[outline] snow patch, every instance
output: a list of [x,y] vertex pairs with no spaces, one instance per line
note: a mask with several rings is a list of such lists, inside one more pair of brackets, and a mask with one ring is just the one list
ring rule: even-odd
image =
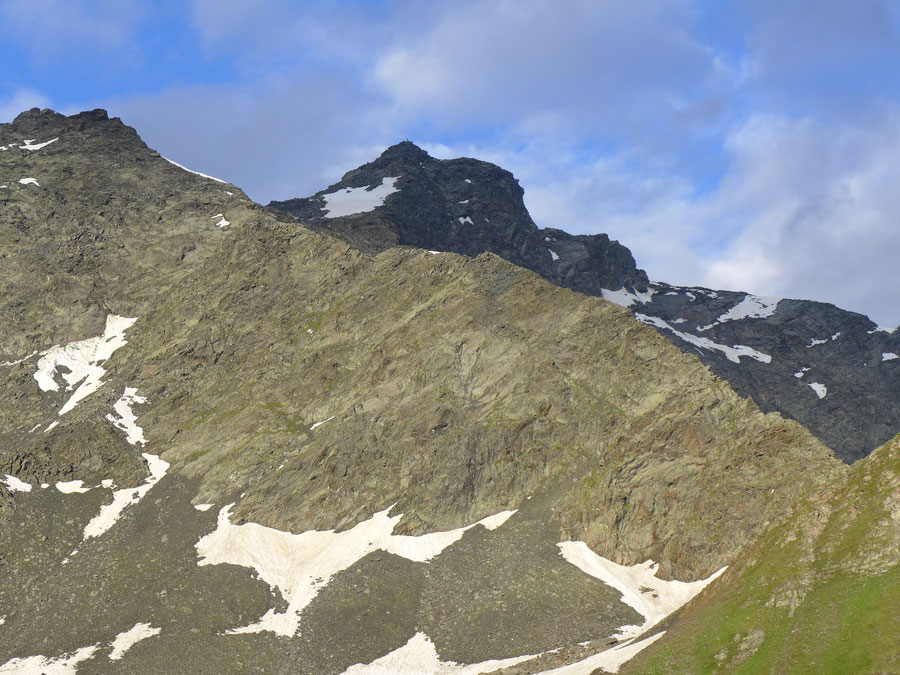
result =
[[30,429],[28,433],[32,433],[41,427],[41,423],[39,423]]
[[211,217],[210,219],[220,219],[215,225],[220,228],[224,228],[230,225],[230,221],[226,220],[223,214],[219,213]]
[[602,297],[614,303],[627,308],[636,302],[643,304],[651,301],[653,296],[657,291],[651,286],[647,293],[642,293],[633,290],[630,292],[623,288],[619,290],[601,289]]
[[405,645],[368,664],[357,664],[344,671],[344,675],[476,675],[510,667],[535,657],[537,655],[530,655],[486,661],[479,663],[465,665],[441,660],[431,639],[424,632],[417,632]]
[[14,492],[18,491],[21,492],[29,492],[33,489],[31,485],[22,481],[18,478],[7,473],[4,479],[0,479],[0,483],[4,483],[9,491]]
[[552,261],[555,261],[559,260],[559,255],[553,251],[554,250],[547,248],[550,253]]
[[200,503],[202,504],[198,504],[194,505],[194,507],[197,511],[204,512],[208,511],[215,504],[209,503]]
[[882,361],[888,361],[900,358],[896,353],[890,352],[885,352],[887,353],[882,353],[881,358]]
[[820,339],[812,338],[810,344],[806,347],[809,348],[814,347],[814,346],[827,343],[829,339]]
[[111,643],[112,651],[108,657],[111,660],[120,660],[129,649],[135,644],[140,641],[157,635],[161,632],[161,628],[153,627],[148,623],[138,623],[129,630],[119,633]]
[[816,382],[808,383],[808,385],[817,395],[819,399],[823,399],[827,394],[827,387],[820,383]]
[[758,351],[746,345],[734,345],[730,347],[714,342],[707,338],[703,338],[677,330],[660,318],[636,313],[635,318],[643,323],[669,330],[678,337],[702,349],[721,351],[731,362],[740,363],[740,357],[747,356],[763,363],[770,363],[773,358],[769,355]]
[[146,443],[142,428],[136,424],[137,418],[131,408],[133,404],[144,404],[148,400],[144,397],[137,395],[137,388],[126,387],[123,395],[114,405],[114,410],[118,415],[118,419],[111,414],[106,414],[106,419],[112,423],[115,427],[125,432],[127,442],[133,445]]
[[[728,321],[751,318],[765,318],[774,314],[781,299],[777,298],[763,297],[747,294],[741,301],[732,307],[726,312],[718,317],[715,322],[706,326],[697,329],[703,331],[707,330],[717,325]],[[717,296],[710,294],[711,298]]]
[[614,673],[618,672],[619,667],[664,635],[665,630],[654,635],[637,642],[630,640],[580,661],[572,664],[547,671],[543,671],[542,675],[589,675],[599,669],[603,672]]
[[708,578],[692,582],[662,580],[656,577],[659,565],[651,560],[631,566],[619,565],[594,553],[584,541],[568,541],[557,544],[564,559],[588,574],[599,579],[622,593],[622,602],[632,607],[646,619],[641,626],[620,626],[617,638],[635,638],[648,630],[688,602],[728,568],[723,567]]
[[472,180],[468,179],[464,179],[464,183],[465,182],[469,184],[472,184]]
[[137,318],[129,318],[108,314],[103,335],[70,343],[64,346],[54,346],[42,353],[34,377],[42,391],[59,391],[59,385],[55,379],[56,371],[60,370],[61,375],[67,384],[66,390],[71,390],[75,384],[81,383],[57,414],[62,415],[74,408],[79,402],[102,386],[105,371],[99,364],[110,358],[115,351],[126,344],[125,331],[136,322]]
[[395,177],[384,177],[380,186],[374,186],[354,188],[345,188],[322,196],[327,205],[321,208],[326,212],[323,217],[330,218],[339,217],[372,211],[376,208],[382,206],[386,197],[400,190],[394,186],[400,176]]
[[53,429],[59,424],[59,420],[55,420],[50,424],[47,427],[44,431],[44,433],[48,433],[49,432]]
[[81,480],[75,480],[71,481],[56,482],[55,486],[58,491],[64,494],[83,493],[87,492],[91,489],[88,487],[84,487],[84,482]]
[[461,224],[466,224],[466,223],[474,225],[474,223],[470,217],[466,216],[467,217],[459,217],[458,220]]
[[314,424],[310,426],[310,430],[313,430],[329,421],[333,420],[335,416],[336,415],[332,415],[332,416],[325,420],[315,423]]
[[38,353],[37,351],[33,351],[32,353],[20,359],[13,361],[7,361],[0,364],[0,366],[12,366],[17,365],[29,359]]
[[876,332],[884,332],[888,334],[893,334],[897,329],[897,327],[893,328],[889,328],[879,326],[874,329],[866,332],[869,334],[873,334]]
[[77,649],[76,651],[53,658],[41,655],[12,659],[0,666],[0,674],[33,675],[75,675],[78,664],[92,658],[99,645],[95,644]]
[[469,200],[467,199],[465,200],[459,201],[458,204],[460,204],[464,205],[469,203]]
[[220,179],[200,172],[194,171],[172,160],[165,157],[161,157],[166,161],[175,166],[183,170],[188,172],[199,176],[205,178],[221,183],[226,184],[226,181]]
[[230,522],[232,503],[220,509],[216,530],[200,539],[196,545],[200,565],[235,564],[255,569],[258,576],[281,594],[289,604],[287,610],[280,614],[271,609],[256,623],[229,631],[229,633],[254,633],[269,631],[282,636],[292,636],[298,631],[302,611],[335,574],[349,567],[371,552],[381,550],[418,562],[426,562],[460,539],[467,530],[480,524],[489,529],[497,529],[516,511],[505,511],[468,526],[449,531],[413,536],[391,534],[403,515],[388,516],[392,507],[376,513],[370,518],[343,532],[309,530],[298,534],[277,530],[254,523],[235,525]]
[[102,506],[99,513],[85,526],[83,539],[100,536],[111,528],[129,505],[138,503],[147,493],[166,473],[170,465],[158,456],[146,453],[141,453],[147,462],[151,474],[142,485],[134,488],[115,490],[113,494],[113,501],[109,504]]
[[798,371],[794,373],[794,377],[797,378],[801,378],[811,369],[808,367],[804,367]]
[[58,137],[42,143],[35,143],[35,139],[24,140],[20,148],[25,150],[34,151],[39,150],[57,141]]
[[19,181],[17,182],[23,185],[27,185],[31,184],[40,187],[40,185],[36,179],[32,177],[28,177],[17,180]]

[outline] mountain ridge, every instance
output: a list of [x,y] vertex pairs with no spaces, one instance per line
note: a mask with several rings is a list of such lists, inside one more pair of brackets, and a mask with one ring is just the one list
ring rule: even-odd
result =
[[[474,256],[486,250],[534,271],[552,283],[629,307],[641,321],[652,325],[683,351],[694,353],[742,395],[753,399],[764,411],[777,411],[807,426],[845,462],[852,463],[888,440],[900,429],[900,362],[889,357],[900,352],[900,333],[884,331],[865,316],[825,303],[804,300],[762,299],[749,293],[680,286],[649,281],[626,247],[604,235],[570,235],[557,228],[537,228],[524,205],[522,189],[510,172],[475,159],[436,160],[408,140],[386,149],[378,159],[346,173],[342,180],[310,197],[270,203],[267,207],[293,216],[315,230],[329,232],[371,252],[402,245]],[[327,200],[340,198],[347,190],[366,191],[391,176],[393,191],[350,214],[331,216]]]

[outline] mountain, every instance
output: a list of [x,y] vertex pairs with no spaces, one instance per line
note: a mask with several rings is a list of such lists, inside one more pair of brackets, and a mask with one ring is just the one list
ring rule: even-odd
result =
[[492,164],[473,159],[436,160],[408,140],[388,148],[378,159],[346,174],[340,182],[308,198],[269,203],[269,207],[294,216],[317,231],[325,231],[344,238],[363,251],[376,252],[398,245],[452,252],[474,257],[484,252],[492,252],[520,266],[530,269],[557,285],[598,296],[603,288],[633,287],[643,291],[647,289],[647,273],[637,268],[630,251],[604,234],[575,236],[555,229],[537,229],[524,204],[522,188],[511,173]]
[[436,160],[407,140],[387,149],[378,159],[345,174],[341,181],[307,198],[269,203],[278,213],[289,214],[316,230],[335,234],[363,250],[376,251],[400,245],[474,256],[488,251],[535,272],[556,285],[608,299],[630,308],[638,319],[653,326],[683,351],[696,354],[712,371],[767,412],[776,411],[803,424],[848,464],[862,458],[900,431],[900,332],[879,327],[865,316],[821,302],[757,297],[748,293],[679,286],[649,281],[645,272],[637,268],[629,249],[603,235],[571,235],[559,229],[537,228],[524,206],[522,189],[509,171],[475,159]]
[[[570,664],[580,671],[615,667],[646,645],[666,638],[657,627],[712,582],[818,489],[847,481],[848,468],[797,422],[761,411],[700,363],[612,302],[560,287],[488,251],[474,257],[374,244],[360,247],[280,217],[250,201],[238,188],[185,169],[147,148],[134,130],[99,110],[68,117],[34,109],[0,127],[0,318],[0,672],[253,672],[316,673],[545,671]],[[585,250],[603,238],[571,239]]]

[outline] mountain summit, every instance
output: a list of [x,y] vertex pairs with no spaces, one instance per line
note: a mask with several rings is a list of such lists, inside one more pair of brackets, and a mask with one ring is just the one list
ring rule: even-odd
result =
[[[269,207],[289,214],[317,229],[327,231],[342,237],[364,250],[374,252],[398,245],[458,253],[473,257],[485,252],[494,253],[518,265],[534,271],[557,285],[593,295],[601,295],[603,288],[618,289],[625,286],[643,291],[647,288],[647,274],[637,268],[629,250],[606,235],[570,235],[560,230],[537,228],[523,202],[524,192],[513,174],[491,163],[469,158],[437,160],[408,140],[387,148],[379,158],[345,174],[341,181],[308,198],[269,203]],[[391,180],[392,191],[381,203],[353,213],[335,210],[334,206],[357,191],[371,192]]]

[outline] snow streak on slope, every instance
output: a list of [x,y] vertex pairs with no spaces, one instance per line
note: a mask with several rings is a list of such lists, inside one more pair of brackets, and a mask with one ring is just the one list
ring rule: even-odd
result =
[[199,176],[205,178],[221,183],[226,184],[226,181],[220,179],[200,172],[194,171],[170,159],[163,157],[166,161],[175,166],[183,170],[188,172]]
[[344,188],[335,192],[322,195],[327,205],[323,208],[326,218],[331,218],[356,214],[371,211],[377,207],[382,206],[386,197],[400,190],[394,186],[399,177],[383,177],[381,185],[372,187]]
[[820,399],[824,398],[827,394],[827,387],[820,383],[816,382],[808,383],[808,385],[816,394]]
[[740,356],[748,356],[763,363],[770,363],[772,357],[745,345],[735,345],[731,347],[714,342],[707,338],[703,338],[677,330],[665,321],[659,318],[636,313],[635,318],[643,323],[666,329],[682,339],[700,348],[704,349],[721,351],[731,362],[740,363]]
[[129,630],[119,633],[114,639],[111,644],[112,650],[108,657],[111,660],[120,660],[133,645],[140,641],[154,636],[160,634],[161,628],[153,627],[148,623],[138,623]]
[[113,501],[109,504],[103,506],[98,514],[85,527],[83,536],[85,540],[92,537],[100,536],[112,527],[121,516],[127,506],[137,503],[166,473],[170,465],[158,456],[146,453],[141,454],[147,460],[149,468],[151,474],[142,485],[132,488],[117,490],[113,492]]
[[589,675],[598,669],[610,673],[617,673],[620,666],[632,658],[638,653],[664,635],[665,631],[636,642],[630,640],[602,652],[593,655],[581,661],[569,665],[543,672],[542,675]]
[[35,143],[35,139],[24,140],[21,149],[32,151],[36,151],[41,149],[57,141],[58,137],[45,142],[39,143]]
[[31,485],[22,481],[17,477],[7,474],[4,479],[0,479],[0,483],[4,483],[9,491],[14,492],[18,491],[25,492],[29,492],[33,489]]
[[41,655],[19,658],[14,658],[8,661],[0,667],[0,674],[33,675],[75,675],[78,664],[92,658],[99,645],[93,645],[79,648],[73,652],[53,658]]
[[223,564],[237,564],[255,569],[260,577],[289,602],[285,613],[276,613],[272,608],[255,624],[236,629],[231,633],[250,633],[270,631],[283,636],[292,636],[297,632],[302,611],[335,574],[349,567],[373,551],[383,550],[417,562],[427,562],[462,537],[466,530],[480,524],[492,531],[503,524],[515,511],[506,511],[484,519],[475,524],[449,531],[416,536],[396,535],[391,534],[403,515],[387,516],[392,507],[376,513],[369,519],[344,532],[324,531],[310,531],[294,534],[252,523],[233,525],[230,521],[231,504],[220,509],[216,530],[200,539],[196,545],[200,565]]
[[125,432],[127,442],[133,445],[146,443],[142,428],[136,424],[137,418],[132,409],[133,403],[142,404],[147,402],[146,398],[137,394],[137,388],[126,387],[122,396],[114,405],[114,409],[118,415],[118,419],[109,413],[106,417],[115,427]]
[[79,402],[102,386],[105,371],[99,364],[109,359],[116,350],[126,344],[125,331],[136,322],[137,318],[128,318],[110,314],[106,320],[105,330],[102,336],[76,341],[63,346],[56,345],[43,352],[38,364],[34,377],[42,391],[59,391],[59,385],[54,378],[58,371],[67,384],[66,390],[71,390],[76,384],[81,383],[57,414],[63,415],[75,407]]
[[510,667],[535,657],[535,655],[527,655],[504,659],[490,660],[479,663],[466,665],[441,660],[431,639],[424,633],[418,632],[403,646],[368,664],[357,664],[344,671],[344,675],[476,675]]
[[633,638],[639,636],[685,604],[725,571],[724,567],[706,579],[690,582],[657,579],[658,564],[650,560],[633,566],[619,565],[594,553],[584,541],[566,541],[558,544],[564,558],[586,573],[597,578],[620,591],[622,595],[622,601],[633,608],[646,619],[641,626],[621,626],[617,638]]

